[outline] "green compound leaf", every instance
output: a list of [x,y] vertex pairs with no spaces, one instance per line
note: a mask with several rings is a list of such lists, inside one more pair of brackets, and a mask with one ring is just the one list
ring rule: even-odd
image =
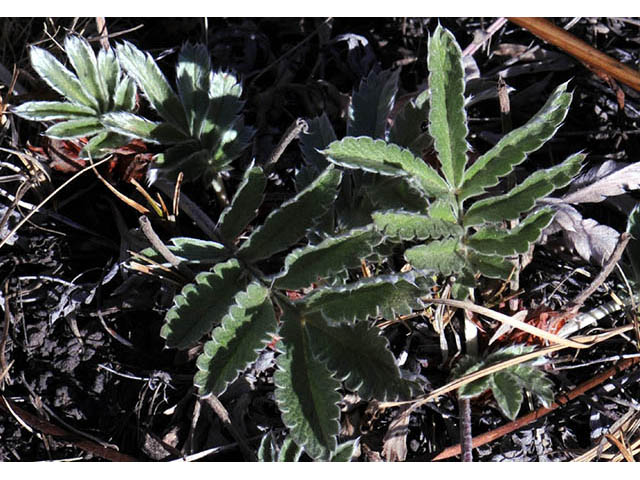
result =
[[331,162],[347,168],[358,169],[387,176],[412,178],[428,197],[444,195],[449,193],[449,187],[439,174],[421,159],[416,157],[408,150],[392,144],[388,144],[383,140],[374,140],[368,137],[347,137],[339,141],[332,142],[327,149],[322,152]]
[[429,93],[427,89],[415,99],[407,102],[402,108],[394,120],[393,125],[389,133],[389,142],[408,149],[417,157],[422,158],[425,151],[432,147],[433,143],[433,138],[428,134],[427,122],[429,114]]
[[341,272],[347,269],[359,266],[361,261],[370,255],[375,247],[382,242],[382,236],[370,228],[363,228],[350,231],[342,235],[328,238],[316,245],[312,245],[295,250],[286,257],[283,273],[274,281],[274,288],[295,290],[305,287],[318,280]]
[[336,197],[338,187],[342,177],[340,172],[330,166],[326,171],[292,199],[286,202],[267,217],[263,225],[255,229],[251,235],[240,248],[237,253],[246,260],[252,262],[270,257],[279,252],[286,249],[303,237],[307,231],[314,225],[315,221],[323,215],[332,204]]
[[130,141],[130,137],[107,131],[103,131],[90,139],[88,143],[84,146],[79,154],[81,158],[89,158],[89,156],[93,159],[101,158],[111,153],[115,149],[129,143]]
[[159,113],[162,118],[184,133],[188,132],[188,127],[184,109],[178,97],[151,55],[141,51],[131,43],[126,41],[116,47],[118,59],[125,70],[136,82],[153,108]]
[[[456,379],[473,373],[479,370],[485,366],[484,362],[470,355],[464,355],[456,364],[451,373],[452,379]],[[489,380],[487,376],[486,376],[466,384],[458,388],[458,396],[461,398],[473,398],[481,394],[490,388]]]
[[533,208],[536,201],[544,197],[556,189],[566,186],[580,170],[585,154],[578,153],[571,156],[558,166],[534,172],[526,180],[506,194],[481,200],[475,203],[467,210],[463,221],[465,226],[470,226],[488,222],[499,222],[503,220],[510,220],[517,219],[521,213],[526,212]]
[[100,121],[95,117],[76,119],[60,122],[48,128],[44,133],[47,137],[62,139],[69,139],[94,135],[104,131],[104,128]]
[[[106,97],[107,101],[105,105],[105,110],[117,109],[119,108],[114,108],[114,103],[113,101],[117,87],[121,79],[121,69],[114,51],[112,49],[106,50],[101,48],[98,53],[97,59],[99,76],[102,84],[102,87],[106,93]],[[132,108],[126,110],[131,110]]]
[[116,87],[113,100],[115,110],[133,111],[136,105],[136,98],[137,90],[135,82],[130,77],[123,77]]
[[457,273],[467,265],[466,260],[459,250],[459,238],[449,238],[451,239],[436,240],[424,245],[415,246],[406,250],[404,256],[408,263],[418,270],[433,271],[446,275]]
[[97,100],[97,106],[100,111],[105,111],[109,105],[109,96],[105,82],[101,76],[98,67],[98,63],[92,48],[86,40],[76,36],[68,36],[65,40],[65,51],[76,73],[82,87],[87,93],[91,97]]
[[210,73],[209,104],[209,108],[203,125],[201,138],[204,146],[208,149],[212,151],[220,146],[225,135],[229,136],[231,132],[235,132],[236,137],[240,129],[235,126],[244,103],[241,99],[242,91],[242,86],[236,77],[232,73],[221,71]]
[[181,48],[177,65],[177,90],[186,114],[189,131],[193,137],[198,138],[201,132],[204,120],[208,113],[211,70],[211,63],[207,48],[202,44],[193,45],[188,43]]
[[229,206],[224,209],[219,219],[217,229],[220,234],[226,241],[233,242],[244,230],[250,222],[254,219],[263,200],[267,180],[261,167],[252,167],[245,171],[244,177],[235,194]]
[[281,448],[277,458],[277,462],[297,462],[299,459],[303,451],[301,447],[296,444],[291,437],[287,437],[284,441]]
[[358,393],[364,399],[375,399],[381,401],[392,401],[411,398],[411,385],[402,378],[386,338],[380,334],[380,329],[365,322],[359,322],[354,325],[343,324],[331,326],[319,315],[308,318],[307,325],[313,350],[344,383],[347,388]]
[[523,162],[529,154],[537,150],[553,137],[567,115],[573,94],[567,92],[567,82],[558,87],[544,105],[525,125],[508,133],[490,150],[475,161],[465,173],[465,180],[462,187],[461,200],[484,193],[486,188],[493,187],[499,183],[499,178],[510,173],[514,167]]
[[379,212],[374,212],[372,215],[376,228],[385,234],[395,239],[406,240],[423,240],[431,238],[435,239],[449,236],[460,237],[464,234],[462,227],[455,223],[445,220],[415,213],[398,210],[393,211]]
[[279,334],[283,337],[282,342],[283,353],[277,359],[278,370],[274,373],[275,393],[276,402],[282,414],[283,423],[289,428],[291,438],[313,458],[327,460],[335,450],[337,445],[336,438],[339,432],[339,424],[340,410],[338,406],[341,396],[336,390],[341,386],[326,366],[312,352],[305,318],[294,310],[285,310]]
[[470,251],[468,254],[468,261],[475,272],[478,272],[487,277],[491,278],[495,278],[503,280],[507,280],[510,276],[514,268],[514,265],[501,255],[484,255]]
[[159,144],[174,143],[180,141],[186,140],[187,137],[169,123],[165,122],[160,123],[151,121],[145,118],[129,112],[110,112],[101,116],[102,124],[111,131],[123,135],[139,138],[147,142]]
[[310,312],[321,312],[331,322],[352,322],[357,319],[364,320],[368,317],[382,316],[386,318],[392,318],[396,315],[410,314],[414,309],[424,308],[418,297],[424,294],[424,289],[414,283],[413,277],[405,276],[386,275],[370,278],[366,278],[345,286],[321,288],[313,291],[302,300],[305,309]]
[[398,88],[398,81],[400,69],[393,71],[387,70],[377,73],[373,70],[361,82],[358,89],[353,93],[351,103],[349,107],[347,125],[347,136],[366,136],[384,139],[386,130],[387,121],[392,108]]
[[17,107],[13,108],[12,112],[23,118],[34,121],[45,121],[67,119],[82,117],[95,117],[96,113],[94,109],[84,105],[67,102],[49,101],[38,101],[34,102],[26,102]]
[[462,186],[468,146],[466,139],[468,132],[466,114],[464,106],[464,94],[465,84],[461,50],[453,35],[438,25],[433,35],[429,38],[428,47],[429,86],[431,94],[429,116],[429,132],[434,141],[434,145],[441,163],[443,172],[448,183],[455,188]]
[[212,333],[212,340],[205,344],[203,353],[199,357],[197,361],[198,372],[195,377],[194,383],[198,388],[201,395],[212,393],[217,396],[222,394],[230,383],[256,359],[259,352],[271,338],[270,334],[275,332],[277,328],[277,322],[270,298],[268,289],[256,283],[251,283],[246,290],[237,294],[235,298],[235,305],[231,306],[228,314],[224,317],[220,326],[215,328]]
[[515,420],[521,406],[523,399],[522,387],[518,383],[517,378],[508,371],[501,371],[491,375],[489,381],[492,392],[502,413],[511,420]]
[[97,114],[99,106],[97,100],[88,95],[82,86],[77,76],[70,71],[51,54],[42,48],[36,47],[31,47],[30,52],[30,57],[31,63],[34,69],[43,80],[53,89],[74,103],[83,105],[92,108]]
[[480,253],[485,254],[511,255],[525,253],[529,248],[531,244],[538,240],[543,229],[549,225],[553,218],[554,214],[553,209],[541,209],[525,218],[518,226],[510,230],[500,229],[493,227],[486,227],[481,229],[470,237],[467,243],[469,247]]
[[337,447],[331,458],[331,462],[350,462],[352,457],[354,456],[359,443],[359,439],[355,439],[343,443],[337,446]]
[[241,279],[242,269],[237,260],[232,259],[224,263],[217,264],[211,272],[204,272],[196,276],[195,282],[187,285],[182,289],[181,293],[174,298],[174,305],[167,313],[160,335],[165,338],[168,348],[186,349],[194,345],[207,333],[218,324],[228,312],[230,307],[234,302],[234,298],[238,291],[245,288]]
[[511,372],[516,378],[520,386],[526,389],[537,397],[544,407],[548,408],[554,402],[553,383],[544,373],[541,369],[524,364],[521,364],[511,368]]
[[257,453],[257,457],[259,462],[272,462],[276,461],[277,452],[275,443],[275,439],[272,431],[270,431],[262,437]]

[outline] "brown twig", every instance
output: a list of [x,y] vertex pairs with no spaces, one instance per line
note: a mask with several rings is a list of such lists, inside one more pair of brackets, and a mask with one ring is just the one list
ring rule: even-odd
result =
[[[597,376],[581,384],[568,393],[558,397],[557,400],[548,407],[541,408],[501,427],[473,438],[472,443],[473,449],[500,438],[533,422],[571,401],[590,390],[598,386],[614,375],[619,373],[640,361],[640,357],[624,360]],[[459,444],[447,448],[436,456],[433,461],[443,460],[461,454],[461,447]]]
[[565,51],[589,66],[602,71],[619,81],[635,89],[640,91],[640,72],[619,62],[589,45],[575,36],[547,20],[542,18],[520,17],[508,17],[510,21],[530,31],[531,33]]
[[189,280],[195,277],[193,271],[172,252],[169,249],[162,241],[154,231],[150,221],[146,216],[141,216],[139,219],[139,223],[142,231],[153,247],[168,262]]
[[268,173],[275,165],[289,144],[302,132],[306,132],[308,129],[308,124],[303,118],[299,118],[294,121],[283,135],[280,141],[276,146],[267,160],[265,164],[265,169]]

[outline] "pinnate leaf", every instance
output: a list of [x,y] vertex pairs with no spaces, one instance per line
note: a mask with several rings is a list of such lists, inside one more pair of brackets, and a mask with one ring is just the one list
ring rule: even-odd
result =
[[184,134],[166,122],[155,122],[129,112],[111,112],[101,116],[101,121],[109,130],[122,135],[139,138],[147,142],[164,144],[165,143],[173,143],[185,140]]
[[527,252],[531,244],[538,240],[543,229],[549,225],[553,218],[553,210],[547,208],[539,210],[528,216],[516,227],[510,230],[500,229],[493,227],[486,227],[479,230],[468,239],[467,245],[482,254],[491,254],[508,255],[521,254]]
[[445,220],[415,213],[398,210],[381,212],[374,212],[372,215],[376,228],[388,236],[402,240],[424,240],[430,238],[439,238],[452,236],[460,238],[463,234],[463,230],[461,226],[455,223]]
[[166,313],[165,322],[160,333],[162,337],[166,339],[167,346],[171,348],[185,349],[194,345],[207,333],[218,324],[227,313],[234,302],[234,297],[238,291],[244,288],[241,281],[242,269],[237,260],[232,259],[224,263],[217,264],[211,272],[204,272],[196,276],[195,282],[186,285],[174,299],[174,306]]
[[283,422],[290,430],[291,438],[313,458],[327,460],[336,448],[337,444],[336,438],[339,432],[339,422],[340,410],[338,406],[340,395],[337,391],[340,385],[325,364],[313,354],[305,319],[296,310],[285,310],[280,331],[283,352],[277,359],[278,370],[274,373],[275,398],[282,415]]
[[474,203],[467,211],[464,217],[464,226],[470,226],[488,222],[496,222],[517,219],[521,213],[529,211],[535,204],[536,200],[543,198],[554,190],[563,187],[568,184],[571,180],[580,170],[585,155],[579,153],[571,156],[560,165],[544,170],[539,170],[530,175],[526,180],[506,194],[488,198]]
[[341,172],[330,166],[323,174],[293,198],[271,213],[260,227],[256,228],[251,235],[239,249],[238,254],[248,261],[255,261],[267,258],[289,247],[302,238],[305,234],[314,224],[316,220],[324,214],[336,198],[338,186],[341,180]]
[[295,250],[286,257],[283,273],[275,280],[274,287],[279,288],[294,290],[309,286],[313,282],[333,274],[337,274],[349,268],[357,267],[361,261],[371,254],[374,247],[381,243],[382,239],[381,235],[370,228],[362,228],[350,231],[342,235],[327,238],[316,245],[312,245]]
[[416,269],[428,271],[434,271],[445,275],[449,275],[459,271],[466,266],[466,260],[459,250],[459,239],[455,238],[448,238],[450,239],[436,240],[427,244],[415,246],[410,248],[405,251],[405,259]]
[[446,183],[438,173],[421,159],[416,157],[408,150],[381,140],[374,140],[368,137],[347,137],[339,141],[332,142],[323,153],[332,162],[343,167],[363,170],[369,172],[396,177],[408,177],[414,180],[426,196],[437,196],[449,193],[449,188]]
[[448,182],[452,187],[457,188],[462,184],[468,146],[466,139],[468,132],[464,102],[464,92],[465,86],[461,50],[454,37],[450,32],[438,26],[428,42],[428,58],[430,98],[429,123],[429,132],[434,141],[434,145],[441,163],[443,172]]
[[244,177],[235,194],[229,206],[225,208],[220,217],[217,228],[221,236],[226,240],[232,242],[235,240],[255,217],[264,197],[264,190],[266,186],[266,177],[261,167],[252,167],[245,171]]
[[486,188],[492,187],[498,184],[501,177],[510,173],[514,167],[523,162],[528,154],[537,150],[554,135],[566,117],[572,97],[571,93],[567,92],[567,82],[558,87],[544,105],[525,125],[512,131],[506,135],[492,148],[486,153],[481,156],[467,169],[461,195],[463,199],[484,193]]
[[357,319],[364,320],[368,317],[382,316],[386,318],[392,318],[396,315],[410,314],[414,309],[423,308],[419,298],[424,293],[424,289],[413,281],[414,277],[387,275],[370,278],[366,278],[345,286],[319,288],[313,291],[302,300],[305,309],[310,312],[321,312],[331,322],[351,322]]
[[246,290],[235,295],[235,305],[231,306],[228,314],[223,317],[221,325],[215,328],[212,333],[212,340],[205,344],[204,351],[197,360],[198,372],[195,377],[194,383],[199,389],[201,395],[212,393],[217,396],[223,393],[229,384],[257,358],[259,352],[270,339],[270,333],[274,333],[277,328],[277,322],[270,298],[268,289],[256,283],[251,283]]
[[402,378],[385,336],[380,335],[380,329],[365,322],[359,322],[354,325],[342,324],[331,326],[321,317],[316,315],[306,322],[314,352],[327,363],[328,368],[336,373],[350,390],[357,391],[361,398],[385,401],[394,401],[399,398],[408,399],[411,393],[411,385]]

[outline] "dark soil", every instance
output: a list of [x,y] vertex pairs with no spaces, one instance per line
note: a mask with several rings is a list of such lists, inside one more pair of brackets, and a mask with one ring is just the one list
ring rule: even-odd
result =
[[[196,353],[166,349],[158,331],[178,285],[127,270],[128,253],[148,246],[138,227],[138,213],[121,202],[90,173],[71,184],[18,231],[13,242],[0,249],[0,283],[5,314],[0,331],[2,367],[11,365],[0,387],[0,461],[75,460],[170,460],[221,446],[203,459],[214,461],[243,461],[242,450],[207,405],[199,405],[192,383]],[[127,39],[162,59],[159,64],[170,73],[183,42],[206,42],[215,67],[233,70],[244,80],[246,122],[258,129],[253,144],[237,166],[264,162],[290,124],[298,117],[311,118],[326,112],[339,137],[344,134],[345,106],[351,91],[372,68],[402,67],[399,97],[426,87],[426,41],[439,19],[387,18],[363,19],[212,19],[107,19],[110,34],[132,30],[113,40]],[[569,116],[556,137],[527,161],[520,174],[554,165],[572,153],[584,149],[592,166],[609,159],[636,162],[640,146],[640,93],[621,85],[625,106],[621,109],[615,89],[579,62],[509,22],[473,55],[481,80],[493,83],[511,57],[492,54],[499,45],[541,46],[536,62],[516,61],[504,77],[511,88],[512,127],[521,125],[542,105],[554,87],[568,80],[575,96]],[[640,368],[633,367],[587,394],[524,428],[473,451],[477,461],[568,461],[591,447],[605,429],[638,404]],[[12,103],[50,95],[29,66],[27,45],[36,43],[59,54],[57,45],[69,30],[96,37],[94,19],[0,19],[0,63],[10,70],[16,64],[24,90]],[[269,351],[220,397],[235,424],[255,450],[267,430],[281,437],[285,431],[273,397],[274,353]],[[566,276],[577,267],[596,274],[599,270],[553,240],[535,250],[532,261],[522,273],[520,301],[526,309],[542,305],[558,309],[590,283],[584,275]],[[405,372],[425,382],[427,392],[448,382],[449,364],[443,364],[437,335],[426,319],[417,319],[409,330],[400,323],[384,330]],[[410,418],[406,460],[424,462],[458,441],[457,403],[452,395],[426,405]],[[570,31],[602,51],[637,69],[640,61],[638,21],[583,18]],[[367,402],[346,396],[343,419],[344,439],[361,436],[360,461],[382,460],[384,437],[398,409],[376,410]],[[472,148],[484,153],[501,133],[501,119],[496,97],[476,103],[469,111]],[[0,139],[2,148],[22,151],[43,142],[39,125],[7,115]],[[278,205],[293,192],[293,172],[302,159],[294,142],[278,163],[266,204]],[[480,434],[506,423],[490,396],[472,402],[473,434]],[[453,32],[463,48],[473,40],[475,31],[488,27],[494,19],[446,18],[438,21]],[[586,367],[553,372],[558,392],[565,392],[611,365],[598,363]],[[617,337],[573,360],[578,363],[634,352],[632,338]],[[40,160],[51,177],[30,189],[22,200],[36,205],[71,174],[50,169],[46,159]],[[613,208],[598,204],[581,212],[622,232],[627,218]],[[156,224],[160,237],[203,235],[184,217],[174,229]],[[187,186],[185,191],[214,219],[220,214],[212,195]],[[19,158],[3,149],[0,160],[25,170]],[[611,300],[603,288],[587,302],[589,307]],[[122,193],[140,199],[132,185],[113,180]],[[20,183],[3,181],[0,189],[14,196]],[[601,327],[620,325],[626,320],[622,314],[608,318]],[[37,426],[23,418],[12,405],[41,421]],[[606,285],[619,292],[621,283],[613,277]],[[234,190],[239,175],[233,171],[228,185]],[[2,196],[2,215],[12,203]],[[521,415],[537,407],[526,401]],[[25,209],[7,223],[15,226]],[[566,25],[571,19],[557,18],[557,25]],[[3,176],[13,173],[2,166]],[[104,455],[105,446],[114,456]]]

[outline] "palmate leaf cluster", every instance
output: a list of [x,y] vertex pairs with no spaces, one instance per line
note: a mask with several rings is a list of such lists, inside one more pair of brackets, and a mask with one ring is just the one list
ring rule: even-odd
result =
[[[439,27],[429,41],[429,69],[428,130],[439,164],[433,166],[424,161],[409,142],[397,145],[389,140],[403,138],[399,133],[390,132],[387,140],[370,136],[349,136],[331,143],[321,151],[328,161],[351,171],[373,174],[380,178],[404,182],[407,188],[403,192],[418,192],[424,201],[422,205],[397,201],[398,207],[385,207],[372,210],[371,218],[377,230],[400,243],[409,244],[404,253],[404,259],[417,270],[455,276],[454,295],[463,298],[475,284],[477,275],[507,280],[514,267],[507,257],[526,252],[553,218],[553,211],[548,208],[538,208],[536,202],[565,185],[580,171],[584,154],[574,154],[558,166],[536,171],[505,194],[490,195],[489,190],[498,185],[503,178],[554,135],[566,116],[571,99],[566,84],[560,85],[534,117],[524,125],[508,133],[492,148],[473,162],[469,162],[469,146],[466,139],[468,133],[464,103],[464,74],[460,49],[451,33]],[[411,104],[401,121],[415,113],[418,104]],[[510,229],[505,228],[506,222],[520,219],[520,224]]]
[[70,70],[50,53],[39,47],[30,47],[30,57],[33,68],[50,87],[63,97],[65,101],[33,101],[24,103],[13,109],[14,113],[29,120],[46,122],[57,121],[43,133],[47,136],[60,139],[71,139],[79,137],[93,137],[80,153],[85,156],[99,157],[107,153],[105,149],[117,147],[127,143],[129,138],[109,130],[105,124],[105,116],[111,112],[131,112],[136,108],[136,83],[123,72],[113,50],[100,50],[96,56],[88,42],[81,37],[69,36],[64,43],[64,50],[74,71]]
[[[201,395],[221,395],[233,381],[257,359],[261,351],[277,336],[277,370],[275,374],[275,398],[292,441],[314,459],[340,459],[343,447],[338,446],[340,386],[359,392],[362,397],[386,400],[410,397],[416,386],[403,378],[380,330],[366,320],[370,317],[407,314],[423,306],[419,299],[433,282],[414,274],[393,275],[347,280],[346,273],[372,255],[383,240],[382,235],[370,226],[361,227],[290,250],[313,231],[338,195],[342,172],[329,165],[317,178],[274,211],[244,239],[238,238],[254,218],[263,200],[266,177],[261,167],[249,167],[229,206],[221,214],[216,228],[217,242],[174,237],[170,248],[178,258],[195,266],[214,265],[200,273],[176,295],[173,306],[167,313],[161,334],[170,348],[188,349],[209,337],[198,360],[194,382]],[[263,265],[272,266],[274,256],[289,250],[278,273],[265,274]],[[315,284],[316,288],[299,300],[289,300],[287,291],[299,291]],[[141,253],[155,259],[152,249]]]
[[[128,41],[108,50],[101,49],[96,55],[87,41],[78,36],[68,36],[64,43],[65,51],[74,72],[68,69],[50,53],[39,47],[31,47],[30,55],[33,68],[51,88],[64,97],[65,101],[27,102],[13,109],[14,113],[26,119],[45,122],[57,121],[43,133],[50,137],[64,139],[90,137],[81,154],[98,158],[136,138],[152,144],[168,147],[156,157],[150,176],[152,182],[160,175],[174,180],[181,171],[187,181],[204,178],[205,182],[213,181],[218,174],[227,169],[249,144],[254,132],[251,127],[245,126],[241,111],[243,107],[241,83],[231,72],[213,70],[208,51],[204,45],[185,44],[180,51],[176,67],[176,90],[171,84],[151,55],[140,50]],[[136,112],[138,88],[161,120],[157,121],[145,117]]]

